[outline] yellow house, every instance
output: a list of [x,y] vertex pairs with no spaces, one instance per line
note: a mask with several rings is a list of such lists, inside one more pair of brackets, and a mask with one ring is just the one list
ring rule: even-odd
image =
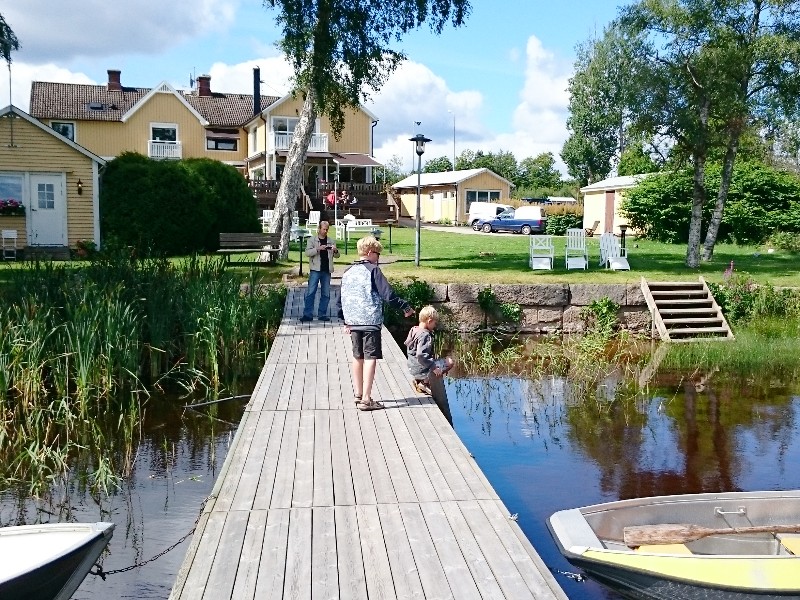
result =
[[[472,202],[501,202],[510,198],[512,183],[487,168],[472,169],[432,173],[423,173],[419,175],[420,193],[420,220],[428,222],[437,222],[446,219],[454,223],[465,223]],[[401,216],[416,217],[416,209],[418,174],[413,174],[391,186],[400,197]]]
[[[197,76],[196,88],[189,91],[177,90],[165,81],[151,89],[122,86],[120,70],[109,70],[106,85],[89,85],[33,81],[31,90],[30,114],[68,138],[108,161],[128,150],[158,159],[205,157],[221,161],[234,166],[251,179],[276,180],[280,178],[289,144],[302,107],[302,98],[291,95],[280,97],[260,95],[260,69],[254,68],[252,94],[212,92],[210,75]],[[318,118],[307,156],[304,180],[306,187],[333,180],[337,173],[340,181],[371,183],[371,167],[380,165],[370,157],[373,145],[373,129],[379,120],[362,107],[347,114],[344,130],[339,140],[334,139],[327,117]]]
[[76,246],[79,240],[94,241],[99,247],[100,237],[99,200],[99,174],[106,161],[14,106],[8,106],[0,111],[0,200],[13,200],[24,206],[24,215],[13,216],[0,213],[0,229],[17,231],[17,248],[34,247],[56,249]]
[[592,227],[596,220],[600,223],[595,233],[619,233],[619,224],[628,225],[627,220],[620,214],[619,209],[625,190],[636,186],[645,175],[622,176],[614,177],[593,183],[580,189],[583,196],[584,215],[583,220],[583,227],[587,229]]
[[[356,110],[345,111],[345,125],[339,140],[334,138],[328,117],[323,115],[316,119],[304,166],[303,184],[307,193],[315,197],[320,195],[320,188],[333,181],[368,184],[372,182],[372,168],[381,164],[371,157],[374,127],[379,120],[363,106]],[[247,174],[252,179],[280,180],[291,140],[304,102],[301,95],[289,94],[268,105],[244,124],[248,139],[246,165]]]

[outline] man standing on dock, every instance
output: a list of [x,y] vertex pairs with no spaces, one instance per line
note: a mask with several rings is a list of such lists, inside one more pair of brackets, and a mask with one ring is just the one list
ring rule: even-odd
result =
[[382,358],[381,331],[383,323],[383,303],[387,302],[402,311],[406,317],[413,315],[414,311],[407,301],[396,295],[378,266],[382,245],[374,236],[367,236],[358,240],[357,249],[360,258],[343,274],[340,295],[337,306],[337,315],[344,320],[346,330],[351,336],[353,356],[352,366],[354,378],[356,406],[361,410],[376,410],[385,407],[370,397],[375,374],[377,360]]

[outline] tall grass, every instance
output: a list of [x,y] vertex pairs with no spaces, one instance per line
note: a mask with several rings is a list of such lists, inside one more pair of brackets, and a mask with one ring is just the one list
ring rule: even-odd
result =
[[225,268],[221,260],[192,257],[176,265],[161,259],[132,260],[126,255],[103,256],[81,269],[68,264],[36,263],[25,269],[6,270],[6,282],[0,288],[0,465],[0,482],[27,482],[35,495],[55,480],[67,476],[67,459],[78,447],[95,449],[87,484],[92,491],[106,492],[114,486],[128,459],[116,463],[104,449],[110,445],[96,425],[99,419],[115,415],[120,435],[133,437],[141,410],[141,402],[153,387],[177,386],[190,392],[200,384],[218,393],[224,384],[257,372],[281,318],[286,292],[283,287],[260,288],[250,284],[245,294],[240,277]]

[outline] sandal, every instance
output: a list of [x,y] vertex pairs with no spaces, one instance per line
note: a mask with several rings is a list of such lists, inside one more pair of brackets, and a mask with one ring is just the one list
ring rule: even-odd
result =
[[363,401],[358,404],[358,409],[364,411],[368,411],[384,409],[386,407],[379,402],[371,399],[367,401]]
[[356,394],[354,395],[355,401],[355,405],[358,407],[362,402],[362,395],[360,394]]

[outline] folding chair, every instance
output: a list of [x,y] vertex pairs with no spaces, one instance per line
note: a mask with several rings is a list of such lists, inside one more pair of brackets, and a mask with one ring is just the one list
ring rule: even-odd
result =
[[552,270],[554,258],[554,245],[551,235],[530,235],[529,258],[529,265],[532,270]]
[[593,237],[601,221],[597,220],[596,220],[592,226],[593,227],[585,229],[585,233],[586,237]]
[[588,256],[585,232],[583,229],[567,229],[566,234],[565,257],[566,269],[588,269]]
[[626,249],[621,248],[617,239],[612,233],[603,233],[600,238],[600,266],[613,270],[631,270],[626,257]]
[[16,229],[3,229],[0,236],[2,239],[2,249],[3,259],[11,259],[16,260],[17,256],[17,241],[18,235]]

